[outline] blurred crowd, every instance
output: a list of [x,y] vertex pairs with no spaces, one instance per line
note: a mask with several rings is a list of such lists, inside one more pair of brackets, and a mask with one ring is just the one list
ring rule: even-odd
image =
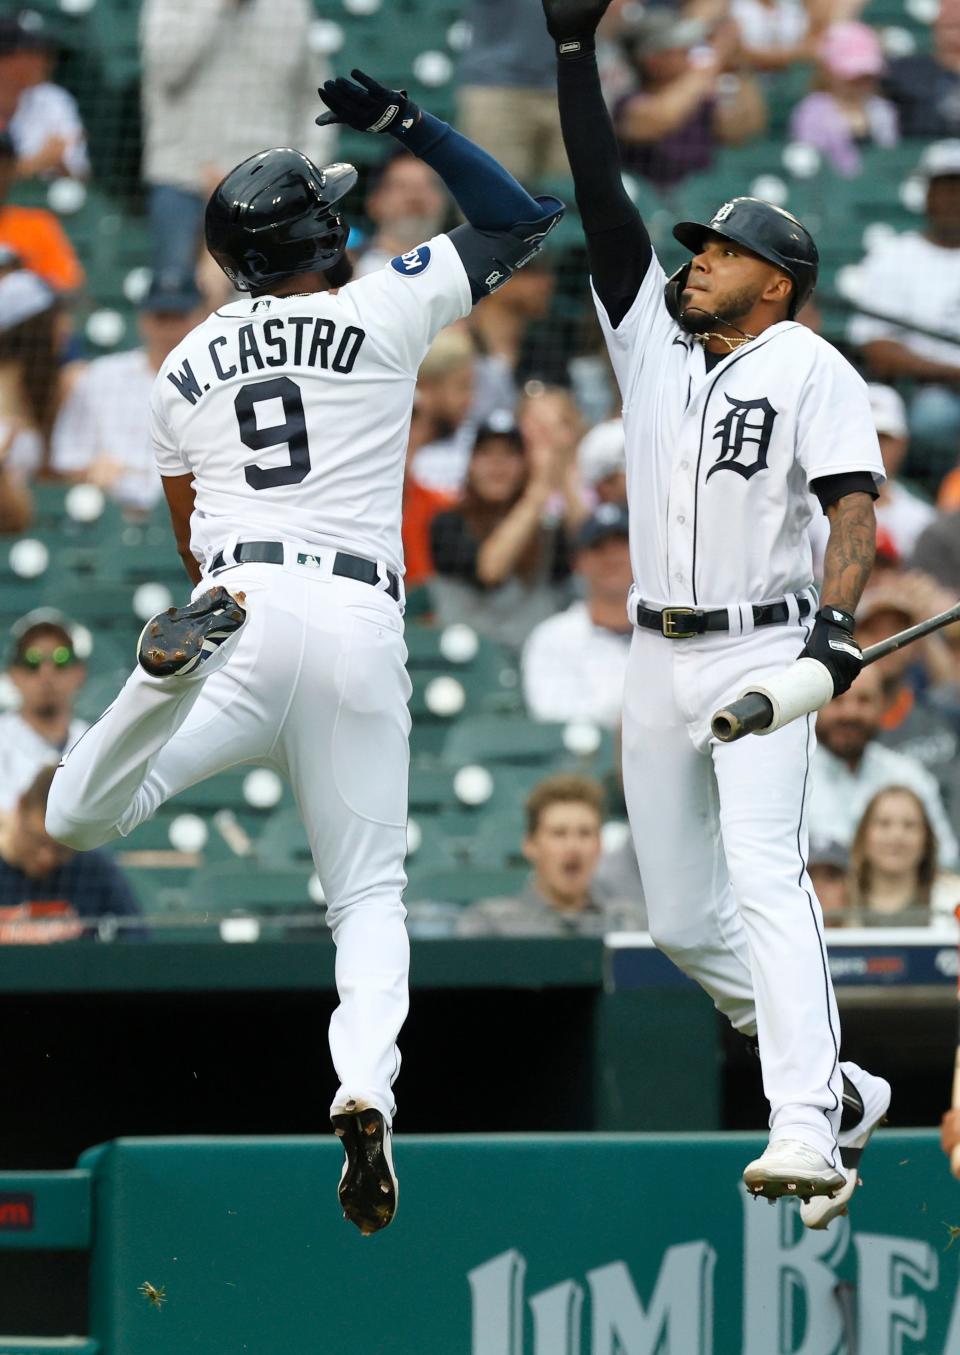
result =
[[[857,614],[859,640],[870,645],[950,605],[960,594],[960,4],[943,0],[930,51],[891,55],[859,0],[694,0],[681,4],[613,0],[601,31],[600,64],[626,167],[669,205],[671,193],[709,168],[719,147],[762,138],[779,118],[786,141],[812,148],[829,174],[857,178],[866,148],[910,143],[924,207],[913,231],[878,233],[858,269],[858,304],[842,346],[866,377],[888,478],[878,501],[877,567]],[[226,169],[267,144],[294,144],[322,162],[336,156],[336,129],[315,128],[316,88],[328,70],[308,39],[314,15],[306,0],[144,0],[141,13],[142,209],[150,230],[150,281],[138,304],[139,345],[97,357],[76,320],[87,299],[83,264],[55,211],[21,202],[23,186],[96,179],[75,92],[58,83],[58,50],[39,14],[0,11],[0,532],[8,543],[30,530],[33,486],[45,481],[94,484],[136,522],[162,499],[148,435],[148,394],[155,373],[180,338],[230,294],[200,246],[204,199]],[[624,604],[630,576],[624,442],[615,383],[601,348],[576,241],[553,247],[434,343],[418,380],[404,485],[404,542],[413,624],[466,624],[516,658],[527,715],[540,722],[588,722],[615,733],[631,631]],[[830,925],[951,927],[960,897],[960,627],[949,628],[876,664],[820,715],[811,787],[811,870]],[[17,704],[0,718],[0,941],[33,935],[30,910],[66,904],[72,916],[136,915],[134,899],[97,852],[84,867],[41,832],[47,769],[82,731],[72,707],[85,675],[69,617],[29,618],[8,638],[8,680]],[[470,904],[456,925],[463,934],[570,934],[645,927],[642,890],[627,834],[606,832],[619,810],[595,780],[563,773],[546,779],[531,793],[515,841],[531,872],[525,894]],[[532,187],[553,186],[570,201],[555,102],[553,53],[537,0],[464,0],[472,39],[461,57],[456,102],[457,124]],[[365,172],[351,212],[350,260],[357,275],[378,267],[455,222],[455,210],[438,178],[420,161],[396,149]],[[811,499],[813,557],[821,558],[827,522]],[[238,70],[258,72],[236,97]],[[813,306],[800,319],[818,327]]]

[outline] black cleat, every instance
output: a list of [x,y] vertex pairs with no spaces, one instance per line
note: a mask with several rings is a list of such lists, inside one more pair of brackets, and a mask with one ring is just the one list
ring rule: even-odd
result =
[[398,1200],[398,1184],[392,1161],[391,1133],[380,1111],[372,1108],[360,1109],[355,1102],[347,1105],[358,1108],[331,1116],[334,1131],[344,1147],[345,1159],[338,1192],[345,1219],[355,1224],[365,1237],[388,1226],[395,1216]]
[[242,627],[246,619],[246,611],[224,587],[218,585],[185,607],[170,608],[150,619],[143,628],[138,644],[138,663],[149,675],[161,678],[192,675],[202,666],[206,666],[227,639]]

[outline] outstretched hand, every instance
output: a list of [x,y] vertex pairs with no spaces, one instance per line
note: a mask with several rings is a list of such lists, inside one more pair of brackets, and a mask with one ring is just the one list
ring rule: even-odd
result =
[[329,111],[315,118],[317,125],[344,124],[356,130],[377,133],[393,132],[401,134],[411,129],[419,119],[421,110],[406,96],[406,91],[389,89],[357,68],[351,71],[352,79],[340,78],[326,81],[317,93]]
[[[326,81],[317,94],[330,111],[315,118],[317,125],[344,124],[360,131],[379,133],[390,131],[405,116],[405,105],[409,104],[404,90],[390,89],[358,69],[352,69],[352,80],[342,77]],[[417,117],[414,113],[410,126]]]
[[548,32],[557,44],[592,38],[611,0],[542,0]]

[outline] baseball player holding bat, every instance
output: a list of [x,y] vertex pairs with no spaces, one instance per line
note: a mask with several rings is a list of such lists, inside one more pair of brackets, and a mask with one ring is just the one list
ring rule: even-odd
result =
[[339,1083],[330,1114],[346,1155],[338,1194],[346,1216],[366,1235],[389,1224],[396,1208],[397,1184],[391,1157],[392,1086],[401,1063],[396,1040],[407,1013],[409,953],[404,908],[410,682],[404,667],[401,507],[404,464],[417,371],[434,337],[531,259],[564,210],[556,198],[534,199],[486,153],[397,92],[358,72],[323,86],[324,120],[390,135],[437,170],[456,199],[467,222],[350,283],[340,203],[358,177],[349,164],[318,167],[289,147],[264,151],[236,167],[213,192],[206,213],[207,247],[244,298],[211,315],[174,350],[157,376],[152,399],[153,440],[180,552],[195,587],[190,605],[153,617],[140,638],[137,667],[114,703],[60,765],[50,795],[46,826],[57,839],[82,850],[128,834],[181,789],[237,763],[266,762],[289,778],[303,816],[337,948],[336,977],[340,1001],[330,1024],[330,1048]]
[[[747,1166],[743,1180],[754,1194],[799,1196],[805,1225],[822,1228],[845,1209],[857,1183],[860,1153],[889,1105],[889,1085],[840,1058],[840,1028],[823,937],[821,912],[806,870],[806,805],[814,727],[809,715],[766,738],[721,744],[710,733],[711,714],[742,691],[747,678],[781,669],[803,655],[821,660],[839,694],[861,668],[852,617],[874,557],[874,499],[883,471],[864,383],[836,351],[795,320],[817,282],[816,243],[793,215],[745,196],[721,204],[709,222],[681,222],[673,232],[693,257],[668,280],[653,251],[648,232],[622,185],[614,132],[602,97],[593,36],[609,0],[543,0],[548,29],[556,42],[560,115],[586,238],[595,304],[624,400],[633,583],[627,607],[635,626],[625,688],[622,755],[625,792],[654,940],[683,970],[699,981],[737,1030],[758,1044],[770,1116],[770,1142],[761,1157]],[[811,488],[831,522],[822,597],[815,594],[808,531]]]

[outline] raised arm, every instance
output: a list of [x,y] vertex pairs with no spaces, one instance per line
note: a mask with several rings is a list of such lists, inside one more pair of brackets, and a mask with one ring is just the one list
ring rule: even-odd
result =
[[590,267],[594,287],[615,328],[620,323],[632,305],[652,259],[652,248],[646,227],[624,188],[615,132],[603,97],[596,60],[594,34],[610,0],[542,0],[548,29],[556,44],[558,97],[563,137],[575,185],[576,198],[587,242]]
[[[388,134],[438,172],[469,223],[449,233],[467,269],[475,302],[509,279],[515,268],[522,267],[540,248],[546,235],[562,217],[564,206],[556,197],[533,198],[493,157],[438,118],[419,108],[402,90],[390,90],[361,71],[353,69],[351,79],[328,80],[317,92],[329,111],[316,119],[319,126],[341,121],[357,130]],[[488,239],[477,240],[477,232]]]
[[356,68],[350,78],[327,80],[317,93],[330,111],[315,119],[320,127],[341,121],[357,130],[391,135],[404,147],[433,168],[443,180],[469,223],[480,230],[503,230],[548,215],[545,207],[528,193],[493,157],[437,117],[420,108],[401,90],[391,90]]

